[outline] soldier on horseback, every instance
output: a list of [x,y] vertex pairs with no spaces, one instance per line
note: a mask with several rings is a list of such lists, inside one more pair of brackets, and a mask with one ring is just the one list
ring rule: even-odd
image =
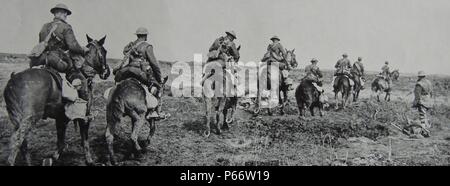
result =
[[[279,68],[282,73],[281,72],[282,77],[281,77],[285,83],[285,84],[289,84],[291,80],[289,80],[288,75],[288,71],[292,69],[291,65],[285,60],[285,58],[287,54],[286,50],[282,45],[280,42],[280,38],[277,36],[273,36],[273,37],[269,39],[273,42],[272,43],[268,45],[267,50],[262,60],[260,61],[265,62],[269,65],[273,62],[279,62]],[[268,80],[268,87],[270,90],[270,82],[269,84],[270,78],[270,72],[268,68],[268,74],[267,72]]]
[[[237,39],[236,35],[234,31],[226,31],[226,36],[222,36],[216,39],[210,47],[209,49],[207,63],[214,61],[219,62],[223,69],[225,74],[228,70],[228,74],[232,76],[233,82],[236,82],[233,80],[238,78],[235,75],[235,69],[231,69],[234,65],[234,63],[238,61],[240,57],[239,49],[234,42],[235,39]],[[204,74],[201,83],[202,85],[206,79],[214,75],[214,70],[212,70],[206,74]],[[224,80],[226,77],[224,74]]]
[[148,112],[145,119],[156,118],[166,118],[165,114],[161,112],[161,95],[159,94],[162,82],[161,73],[159,62],[156,58],[153,51],[153,46],[147,42],[148,30],[142,27],[135,32],[137,39],[125,46],[123,52],[125,56],[124,58],[118,66],[114,68],[113,73],[115,76],[115,81],[118,82],[125,80],[129,78],[134,78],[140,82],[146,92],[146,97],[147,107],[150,109],[157,107],[155,112]]
[[347,76],[350,82],[350,86],[353,87],[354,83],[352,79],[352,76],[350,72],[351,66],[352,68],[350,60],[349,61],[348,56],[345,52],[342,56],[344,57],[336,62],[338,63],[335,64],[335,70],[336,68],[332,82],[332,85],[334,85],[335,80],[337,76],[342,75],[343,75]]
[[431,125],[428,120],[426,113],[426,111],[430,109],[431,106],[429,102],[431,97],[433,96],[432,86],[431,82],[427,79],[426,80],[426,75],[424,71],[420,71],[418,74],[418,79],[415,86],[414,91],[414,95],[415,97],[413,103],[413,108],[417,108],[419,113],[420,126],[413,128],[413,133],[416,134],[425,134],[425,136],[429,135],[429,128],[431,128]]
[[384,78],[388,83],[389,88],[391,84],[391,80],[390,76],[391,72],[390,71],[389,63],[390,62],[386,61],[384,66],[383,66],[381,70],[383,71],[380,74],[380,76]]
[[361,86],[361,89],[364,89],[364,84],[365,80],[364,73],[364,66],[362,62],[362,57],[358,57],[358,60],[354,63],[352,68],[351,71],[353,77],[355,78],[359,77],[359,80],[354,79],[354,81],[359,82]]
[[323,77],[322,73],[317,65],[318,61],[317,59],[313,58],[311,61],[312,64],[308,65],[305,69],[306,75],[303,79],[303,80],[307,80],[311,81],[315,88],[321,93],[324,91],[322,87],[322,80],[321,78]]
[[36,52],[34,48],[31,55],[30,53],[30,68],[44,67],[54,74],[61,73],[65,74],[66,76],[61,75],[62,87],[62,97],[71,102],[84,102],[88,100],[87,83],[85,76],[80,71],[84,62],[84,55],[90,50],[86,47],[82,47],[77,41],[71,26],[66,21],[67,17],[72,13],[66,5],[62,4],[58,4],[49,11],[54,15],[54,21],[44,24],[39,34],[39,39],[40,43],[45,43],[40,52]]

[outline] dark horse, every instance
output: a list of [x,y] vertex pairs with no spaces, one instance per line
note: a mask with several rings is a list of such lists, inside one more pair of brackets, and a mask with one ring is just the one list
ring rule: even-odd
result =
[[[70,120],[66,117],[62,97],[62,93],[55,80],[48,70],[42,69],[28,69],[19,73],[11,75],[11,79],[7,83],[4,93],[4,97],[8,113],[11,121],[14,126],[14,130],[11,136],[10,143],[11,152],[8,158],[8,162],[11,166],[15,164],[16,157],[20,150],[25,158],[28,165],[31,165],[31,159],[28,148],[29,133],[31,129],[40,119],[47,118],[52,118],[56,120],[57,136],[57,150],[54,155],[54,159],[59,159],[60,155],[64,152],[66,146],[65,141],[65,134],[67,125]],[[89,52],[86,56],[86,60],[83,67],[94,69],[101,79],[107,79],[110,74],[109,68],[106,62],[106,51],[103,46],[106,36],[99,41],[93,40],[87,35]],[[88,131],[90,122],[83,119],[77,119],[73,121],[80,126],[81,144],[84,151],[87,164],[92,165],[93,161],[90,152],[88,138]],[[87,116],[90,115],[93,95],[92,90],[92,77],[86,77],[88,85],[88,103]]]
[[[299,117],[304,117],[305,115],[305,109],[309,109],[311,114],[311,116],[315,116],[314,109],[316,106],[319,110],[319,113],[321,117],[323,116],[323,112],[324,106],[326,103],[326,99],[324,99],[320,95],[320,93],[313,85],[311,80],[303,79],[300,83],[296,89],[295,94],[295,96],[299,112]],[[317,85],[321,86],[321,82]]]
[[336,78],[333,85],[334,89],[335,97],[336,102],[335,109],[339,109],[338,93],[341,92],[342,98],[342,107],[345,108],[346,108],[346,104],[350,95],[351,90],[350,81],[349,77],[347,75],[341,74],[336,77]]
[[362,84],[364,80],[361,79],[361,76],[357,75],[359,74],[353,73],[352,74],[354,82],[353,91],[353,102],[356,102],[358,100],[360,92],[362,89]]
[[[287,77],[282,77],[282,71],[280,71],[279,74],[279,89],[278,94],[280,113],[282,116],[283,114],[284,116],[286,103],[288,102],[288,92],[293,89],[291,84],[286,84],[285,78],[289,78]],[[295,68],[299,65],[298,64],[296,60],[295,49],[291,50],[287,50],[286,55],[284,58],[284,62],[290,64],[291,68]],[[260,106],[261,100],[261,95],[259,91],[258,92],[257,105],[257,106],[254,112],[255,114],[259,114],[260,110],[261,110]],[[270,78],[271,77],[267,76],[267,83],[268,85],[271,83]],[[269,115],[272,115],[272,111],[269,107],[268,110]],[[258,79],[258,90],[259,90],[260,85],[259,78]],[[268,87],[272,88],[272,86],[266,86]],[[265,73],[269,75],[271,73]]]
[[[390,93],[392,89],[392,81],[390,86],[389,87],[389,82],[383,77],[379,75],[378,75],[376,79],[373,81],[372,86],[372,91],[376,93],[377,97],[377,101],[380,102],[380,96],[383,92],[387,93],[385,95],[385,101],[390,101]],[[389,78],[392,80],[398,80],[399,76],[399,71],[397,70],[395,70],[389,74]]]
[[[115,90],[111,91],[106,108],[107,124],[105,133],[109,154],[109,163],[115,165],[117,161],[114,154],[113,145],[115,130],[116,126],[120,124],[123,117],[127,116],[131,118],[132,124],[132,130],[131,137],[134,147],[133,151],[139,154],[142,149],[138,142],[138,135],[141,130],[141,127],[148,122],[150,130],[145,144],[150,145],[150,138],[154,135],[156,128],[155,119],[146,120],[145,116],[148,110],[146,104],[145,91],[138,81],[133,78],[129,78],[117,84]],[[159,92],[160,96],[163,94],[164,86],[167,81],[168,77],[165,77],[162,84]]]

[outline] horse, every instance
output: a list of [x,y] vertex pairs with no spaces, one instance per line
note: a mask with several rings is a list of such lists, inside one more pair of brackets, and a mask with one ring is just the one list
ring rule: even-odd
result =
[[[105,134],[109,156],[109,164],[115,165],[117,162],[116,158],[114,154],[113,145],[115,130],[116,126],[121,123],[121,119],[127,116],[131,118],[132,124],[131,140],[134,146],[133,150],[138,156],[142,149],[138,142],[138,135],[143,125],[147,123],[150,129],[146,142],[147,146],[146,148],[150,145],[150,140],[154,135],[156,128],[156,120],[152,118],[148,120],[145,117],[148,109],[146,103],[145,90],[137,79],[132,77],[120,82],[113,91],[110,92],[106,108],[107,124]],[[168,77],[164,77],[159,93],[161,97]]]
[[345,108],[346,108],[346,104],[350,95],[351,89],[350,83],[350,79],[347,75],[343,74],[341,74],[336,77],[336,78],[333,85],[334,89],[335,97],[336,102],[335,109],[338,109],[339,108],[338,97],[338,93],[341,92],[342,98],[342,107]]
[[[62,93],[57,81],[49,70],[44,69],[30,68],[16,74],[11,74],[11,79],[8,81],[4,91],[4,97],[9,117],[14,127],[10,140],[10,147],[11,151],[8,158],[9,165],[14,165],[17,156],[20,150],[26,161],[27,165],[31,165],[31,158],[28,147],[29,134],[31,129],[40,119],[49,118],[55,119],[57,132],[57,150],[53,156],[57,161],[66,148],[65,135],[67,125],[70,120],[65,114],[65,109],[62,97]],[[86,34],[88,42],[87,46],[89,49],[82,67],[81,72],[86,76],[87,74],[84,69],[93,69],[95,74],[91,73],[86,78],[88,86],[88,105],[86,116],[90,116],[93,98],[93,94],[92,79],[97,73],[103,81],[109,77],[110,71],[106,61],[106,56],[107,52],[103,46],[106,36],[97,41],[92,39]],[[80,129],[81,142],[84,152],[86,163],[91,166],[93,162],[90,152],[88,138],[88,132],[90,120],[86,121],[83,119],[74,119],[74,125],[78,124]]]
[[390,77],[395,81],[397,81],[400,75],[399,70],[397,69],[395,70],[390,73]]
[[[283,76],[282,75],[283,71],[280,71],[279,76],[279,91],[277,92],[279,101],[280,114],[284,116],[286,103],[288,102],[288,92],[293,89],[292,88],[292,84],[286,84],[287,75]],[[284,62],[289,64],[292,68],[297,68],[298,64],[296,60],[295,49],[291,49],[293,50],[288,50],[286,51],[286,55],[284,58]],[[260,110],[261,96],[260,92],[258,91],[257,106],[254,112],[255,114],[259,114]],[[268,72],[267,75],[267,88],[271,88],[270,72]],[[272,116],[272,112],[271,108],[268,108],[268,114]],[[257,86],[259,91],[260,84],[259,81],[259,77],[258,79],[258,84]],[[286,67],[283,68],[286,69]]]
[[[326,98],[322,96],[320,92],[313,85],[311,80],[303,79],[297,87],[295,91],[295,96],[298,108],[300,118],[305,116],[305,112],[304,110],[305,108],[310,110],[311,116],[315,116],[314,109],[316,106],[319,110],[319,114],[322,118],[323,117],[323,113],[324,105],[328,104]],[[321,82],[317,84],[321,87]]]

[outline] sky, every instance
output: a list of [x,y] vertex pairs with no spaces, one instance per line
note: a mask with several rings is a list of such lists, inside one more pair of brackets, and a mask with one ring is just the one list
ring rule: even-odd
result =
[[348,53],[352,63],[361,55],[367,70],[379,71],[386,60],[391,63],[391,67],[404,72],[417,73],[420,69],[433,74],[450,74],[450,1],[446,0],[282,0],[275,1],[266,0],[95,0],[1,0],[0,13],[0,52],[11,53],[27,53],[38,41],[38,34],[43,24],[52,20],[53,16],[49,11],[56,4],[62,2],[69,6],[73,13],[68,19],[80,44],[86,45],[86,33],[97,40],[107,34],[106,45],[109,58],[122,58],[122,49],[126,44],[135,39],[134,31],[140,26],[147,27],[150,33],[149,38],[158,59],[169,61],[192,61],[195,53],[202,53],[205,57],[209,47],[216,38],[223,35],[225,30],[234,30],[238,38],[235,42],[241,46],[241,62],[259,61],[265,52],[271,36],[276,35],[281,38],[281,43],[288,49],[296,49],[297,60],[301,67],[308,65],[311,58],[318,58],[320,68],[331,69],[343,53]]

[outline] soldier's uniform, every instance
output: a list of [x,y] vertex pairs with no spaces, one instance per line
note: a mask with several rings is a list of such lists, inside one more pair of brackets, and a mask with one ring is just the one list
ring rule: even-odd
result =
[[355,81],[359,82],[363,90],[364,88],[364,72],[365,72],[363,63],[361,62],[362,60],[362,58],[358,58],[358,61],[355,62],[352,67],[351,72],[351,73],[354,78],[360,77],[359,78],[361,79],[357,80],[355,79]]
[[226,38],[227,37],[232,37],[236,40],[236,35],[234,31],[226,32],[227,36],[222,36],[216,39],[210,47],[209,49],[208,58],[208,62],[219,59],[224,63],[222,64],[225,69],[226,62],[232,62],[230,61],[236,62],[239,60],[240,56],[239,51],[238,51],[235,43],[231,40]]
[[429,122],[427,117],[426,112],[431,106],[430,100],[432,95],[432,85],[430,81],[425,78],[426,74],[422,71],[420,71],[418,75],[419,79],[416,83],[414,90],[414,95],[415,97],[413,103],[413,108],[417,108],[419,113],[419,118],[421,127],[425,129],[429,129],[431,126]]
[[389,88],[391,84],[390,72],[389,63],[390,62],[385,62],[385,65],[381,68],[382,72],[380,74],[388,83]]
[[[159,62],[156,58],[153,51],[153,46],[145,41],[147,40],[142,37],[138,37],[138,39],[130,43],[125,46],[123,52],[125,56],[121,63],[112,71],[115,75],[115,81],[118,82],[125,80],[129,78],[134,78],[138,80],[143,86],[146,93],[146,101],[148,109],[152,109],[156,106],[156,112],[148,112],[146,116],[147,119],[154,118],[159,118],[163,119],[167,117],[164,113],[161,112],[161,88],[162,80],[160,67]],[[142,27],[137,29],[135,35],[141,35],[148,36],[148,30]],[[156,104],[154,102],[154,96],[156,99]]]
[[[70,83],[77,82],[76,86],[80,98],[87,100],[88,98],[87,83],[86,77],[81,73],[80,69],[85,61],[83,57],[86,51],[77,41],[72,28],[70,24],[63,20],[58,18],[53,18],[55,19],[51,22],[44,24],[39,34],[39,42],[43,42],[47,36],[51,35],[50,39],[44,52],[37,58],[32,58],[30,62],[30,67],[40,66],[44,66],[47,68],[55,70],[60,73],[65,73],[66,78],[63,77],[64,82],[66,79]],[[59,4],[50,10],[52,14],[56,10],[63,10],[67,12],[67,15],[72,14],[65,4]],[[69,88],[63,82],[63,97],[67,96],[66,93]],[[56,25],[56,29],[51,34],[51,29]],[[79,98],[69,98],[73,101]],[[80,80],[73,81],[77,79]]]
[[[262,62],[266,62],[269,66],[272,62],[278,62],[280,73],[281,71],[282,79],[286,82],[284,83],[289,84],[288,81],[293,81],[288,78],[288,70],[292,69],[290,65],[284,59],[287,54],[286,50],[279,41],[281,40],[278,36],[274,36],[270,38],[271,41],[278,40],[278,42],[274,42],[269,44],[267,48],[267,50],[265,54],[261,60]],[[270,76],[271,78],[270,68],[268,68],[267,71],[267,86],[269,90],[271,87]]]
[[313,63],[305,67],[306,76],[302,79],[304,80],[308,80],[312,81],[314,86],[318,89],[319,92],[322,92],[323,90],[321,86],[321,78],[323,78],[323,77],[322,73],[317,65],[316,65],[318,61],[317,59],[313,59],[312,58],[311,63]]
[[335,79],[338,75],[345,75],[349,77],[350,85],[352,88],[354,83],[355,82],[353,82],[351,73],[350,72],[351,66],[352,68],[350,60],[346,57],[348,56],[347,54],[343,54],[343,58],[337,61],[337,62],[335,65],[335,70],[336,68],[332,82],[332,85],[334,85]]

